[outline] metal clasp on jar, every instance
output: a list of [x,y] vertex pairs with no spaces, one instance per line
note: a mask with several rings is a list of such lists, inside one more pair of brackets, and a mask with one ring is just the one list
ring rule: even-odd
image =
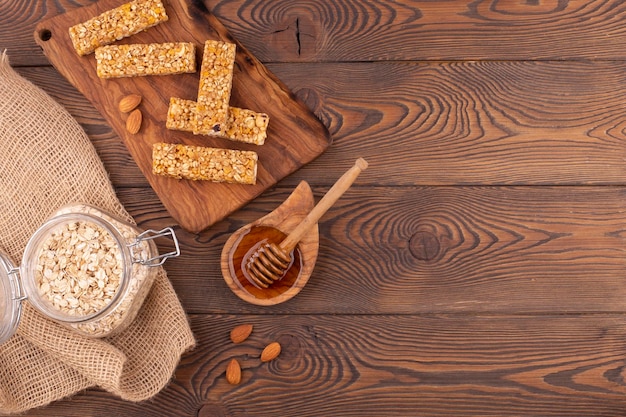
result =
[[[170,226],[159,231],[151,229],[145,231],[138,235],[136,239],[132,244],[128,245],[133,261],[149,267],[154,267],[162,265],[169,257],[176,257],[180,255],[180,250],[179,243],[174,231]],[[145,259],[134,252],[143,241],[153,240],[160,237],[167,237],[171,237],[175,247],[173,251]]]

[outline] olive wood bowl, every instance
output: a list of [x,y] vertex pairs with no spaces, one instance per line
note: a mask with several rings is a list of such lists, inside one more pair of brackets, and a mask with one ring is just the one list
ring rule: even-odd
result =
[[313,225],[303,238],[299,242],[296,248],[299,252],[300,266],[299,273],[296,278],[284,282],[278,281],[268,288],[260,288],[244,277],[240,262],[234,261],[236,253],[243,251],[248,247],[250,242],[245,241],[246,236],[250,234],[252,230],[259,230],[262,226],[276,229],[284,235],[274,243],[278,243],[287,235],[310,213],[314,206],[314,198],[309,184],[302,180],[289,197],[277,208],[265,216],[253,222],[242,227],[232,234],[225,244],[221,256],[221,269],[225,281],[234,294],[243,300],[252,304],[267,306],[275,305],[287,301],[299,293],[308,281],[313,271],[319,251],[319,231],[318,224]]

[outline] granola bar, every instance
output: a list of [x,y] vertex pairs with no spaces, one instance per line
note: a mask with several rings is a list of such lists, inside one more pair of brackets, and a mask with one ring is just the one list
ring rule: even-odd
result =
[[86,55],[92,52],[97,48],[129,36],[168,20],[166,12],[161,0],[135,0],[105,12],[84,22],[69,28],[69,35],[75,49],[79,55]]
[[153,173],[179,179],[200,180],[245,184],[256,184],[258,154],[256,152],[214,148],[206,147],[164,143],[155,143],[153,147]]
[[[269,121],[269,115],[262,113],[258,113],[251,110],[234,107],[230,107],[228,120],[223,131],[225,138],[240,142],[262,145],[267,137],[267,128]],[[194,128],[196,108],[197,104],[195,101],[171,97],[166,122],[167,129],[192,132]]]
[[97,65],[97,75],[101,78],[109,78],[154,75],[167,75],[196,72],[195,44],[184,42],[171,42],[169,43],[134,44],[102,46],[96,49],[95,54]]
[[228,120],[229,103],[231,93],[236,46],[234,44],[219,41],[207,40],[204,46],[196,108],[196,119],[194,123],[194,133],[223,136],[223,130]]

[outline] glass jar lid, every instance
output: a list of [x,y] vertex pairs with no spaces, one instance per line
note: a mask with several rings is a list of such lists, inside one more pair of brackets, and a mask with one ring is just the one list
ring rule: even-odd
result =
[[0,344],[8,340],[15,332],[20,319],[21,309],[21,302],[24,298],[22,293],[18,275],[18,270],[6,254],[0,253]]

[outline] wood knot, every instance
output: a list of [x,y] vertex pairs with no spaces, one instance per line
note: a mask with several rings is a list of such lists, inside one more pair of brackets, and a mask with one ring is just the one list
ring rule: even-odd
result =
[[430,261],[436,258],[440,251],[440,244],[437,236],[430,232],[426,231],[419,231],[409,238],[409,249],[412,255],[419,260]]
[[320,100],[318,93],[314,90],[310,88],[304,88],[299,89],[295,92],[295,96],[303,102],[311,111],[315,112],[319,109],[321,105]]

